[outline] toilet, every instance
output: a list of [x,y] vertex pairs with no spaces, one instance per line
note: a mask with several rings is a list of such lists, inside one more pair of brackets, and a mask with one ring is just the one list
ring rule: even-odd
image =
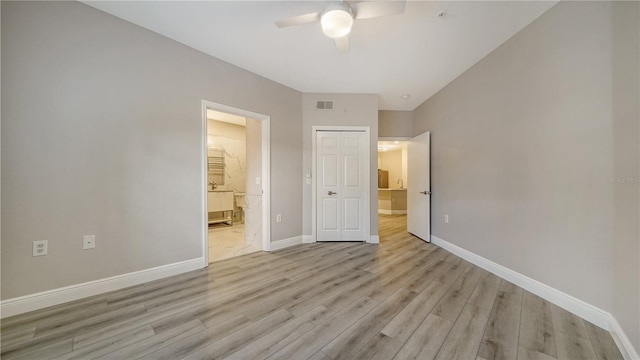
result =
[[235,204],[239,211],[238,214],[238,221],[242,224],[244,224],[246,207],[245,194],[246,193],[235,193],[234,196],[235,200]]

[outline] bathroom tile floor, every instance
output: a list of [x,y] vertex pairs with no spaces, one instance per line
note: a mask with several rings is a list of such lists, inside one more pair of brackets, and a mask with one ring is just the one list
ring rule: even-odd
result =
[[249,244],[245,242],[245,228],[244,224],[235,224],[231,226],[226,224],[215,224],[208,227],[208,233],[209,255],[209,263],[213,262],[255,252],[261,250],[260,244]]

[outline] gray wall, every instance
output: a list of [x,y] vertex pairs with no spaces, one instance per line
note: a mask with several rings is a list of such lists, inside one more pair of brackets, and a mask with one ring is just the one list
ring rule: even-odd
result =
[[[636,347],[640,348],[638,305],[640,301],[639,291],[638,208],[638,3],[633,3],[561,2],[501,46],[415,110],[414,135],[432,130],[432,230],[434,235],[612,313],[622,325]],[[617,177],[636,179],[635,183],[614,184],[611,179]],[[449,224],[443,222],[445,213],[449,215]]]
[[640,352],[640,175],[640,58],[640,7],[638,2],[617,3],[613,8],[612,65],[612,91],[610,95],[612,100],[613,175],[611,181],[613,185],[613,276],[612,280],[613,292],[613,314],[634,344],[636,351]]
[[[302,97],[300,93],[77,2],[2,2],[2,224],[2,299],[9,298],[186,260],[202,257],[202,190],[201,99],[208,100],[271,116],[272,214],[287,211],[287,225],[272,222],[272,241],[302,235],[302,185],[299,179],[302,172]],[[49,239],[49,256],[31,257],[32,240]],[[97,249],[89,251],[81,250],[82,234],[96,234]]]
[[378,125],[379,137],[413,137],[413,111],[382,110],[378,111]]
[[[302,133],[303,143],[303,172],[297,177],[304,184],[303,201],[304,220],[303,225],[303,234],[312,235],[312,186],[305,183],[304,175],[308,170],[315,176],[312,166],[312,126],[370,126],[370,169],[371,177],[370,194],[371,214],[370,227],[371,235],[378,235],[377,196],[377,150],[378,128],[378,95],[358,94],[311,94],[303,94],[303,129]],[[315,110],[316,100],[334,100],[334,111]]]

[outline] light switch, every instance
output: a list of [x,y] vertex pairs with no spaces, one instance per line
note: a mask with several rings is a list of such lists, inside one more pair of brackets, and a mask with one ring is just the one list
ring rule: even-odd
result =
[[256,185],[260,185],[261,181],[261,178],[260,177],[256,177],[255,180]]

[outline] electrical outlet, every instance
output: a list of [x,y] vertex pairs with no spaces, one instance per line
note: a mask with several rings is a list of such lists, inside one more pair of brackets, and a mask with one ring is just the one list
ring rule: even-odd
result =
[[33,256],[43,256],[48,255],[48,240],[42,240],[40,241],[33,241],[33,246],[32,250],[33,252]]
[[83,238],[83,250],[90,249],[94,249],[96,245],[95,239],[95,235],[84,235]]
[[449,217],[448,215],[444,215],[444,219],[445,223],[449,223]]
[[280,223],[281,221],[282,223],[282,216],[281,214],[277,214],[276,217],[276,222]]

